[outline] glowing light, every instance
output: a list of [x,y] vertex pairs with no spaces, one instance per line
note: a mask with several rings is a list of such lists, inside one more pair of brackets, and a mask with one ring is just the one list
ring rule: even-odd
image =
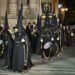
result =
[[45,19],[47,17],[44,15],[43,14],[42,19]]
[[60,4],[59,3],[58,8],[61,8],[62,6],[62,4]]
[[68,11],[68,8],[61,8],[61,10],[62,12],[67,11]]

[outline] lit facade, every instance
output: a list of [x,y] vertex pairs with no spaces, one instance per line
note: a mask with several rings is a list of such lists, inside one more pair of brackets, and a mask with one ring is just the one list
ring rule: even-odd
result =
[[[31,21],[36,21],[38,14],[41,15],[42,13],[41,4],[46,2],[51,3],[52,14],[54,12],[58,17],[58,0],[30,0],[29,5],[27,5],[27,0],[22,0],[23,4],[23,13],[24,19],[23,21],[24,27],[29,21],[33,22]],[[21,2],[21,0],[0,0],[0,13],[1,23],[4,23],[2,21],[5,15],[6,10],[7,8],[9,21],[10,28],[11,28],[17,24],[17,15]]]

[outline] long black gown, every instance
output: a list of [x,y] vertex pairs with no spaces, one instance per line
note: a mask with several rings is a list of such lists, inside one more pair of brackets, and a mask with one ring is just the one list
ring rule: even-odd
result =
[[24,66],[24,52],[23,43],[21,41],[21,35],[20,37],[19,33],[15,33],[14,48],[13,51],[13,55],[12,66],[12,70],[17,71],[22,71]]
[[[27,39],[25,39],[27,35],[26,35],[26,33],[24,32],[23,33],[19,33],[17,32],[15,33],[15,39],[14,39],[13,60],[12,60],[12,69],[13,71],[20,71],[21,72],[25,68],[25,65],[28,68],[32,67],[33,65],[31,61],[31,52],[30,53],[29,42],[27,40],[28,40],[28,36]],[[24,62],[25,62],[25,56],[29,56],[27,57],[27,63],[25,64]],[[27,54],[25,53],[28,50]],[[27,41],[27,44],[26,44],[26,41]],[[27,48],[26,47],[27,46]],[[26,50],[26,49],[28,49]],[[25,40],[25,41],[24,41]]]
[[7,31],[8,32],[4,31],[3,34],[3,39],[4,45],[4,49],[5,61],[5,66],[7,66],[10,70],[12,67],[12,57],[13,53],[12,55],[13,51],[13,40],[10,33]]

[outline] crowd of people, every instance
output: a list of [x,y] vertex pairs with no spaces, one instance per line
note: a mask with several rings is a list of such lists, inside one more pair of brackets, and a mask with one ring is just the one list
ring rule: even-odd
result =
[[35,53],[36,51],[37,45],[39,36],[39,32],[37,28],[37,26],[35,22],[32,23],[34,24],[31,24],[30,21],[26,27],[26,31],[29,37],[29,38],[31,45],[32,51],[30,52]]
[[62,26],[61,31],[62,31],[61,34],[61,41],[63,46],[71,46],[75,44],[75,28],[72,24],[72,26],[65,25],[67,26]]
[[[3,58],[5,59],[5,63],[4,67],[5,65],[8,69],[12,69],[13,71],[17,71],[16,70],[20,72],[21,71],[25,68],[26,69],[33,66],[31,59],[31,53],[35,53],[36,51],[37,44],[38,40],[39,33],[35,22],[34,21],[32,25],[31,25],[30,21],[26,27],[26,29],[22,29],[20,32],[20,28],[19,30],[17,26],[13,27],[13,28],[12,32],[13,31],[11,34],[8,28],[8,30],[4,30],[1,26],[0,29],[0,40],[3,40],[3,45],[2,43],[3,47],[1,45],[0,48],[4,48],[1,50],[0,51],[1,51],[0,54],[2,59]],[[24,66],[24,50],[25,52],[24,47],[25,45],[24,40],[21,39],[23,39],[28,40],[26,39],[25,38],[26,34],[28,37],[27,37],[29,40],[29,42],[28,42],[30,46],[29,51],[30,51],[28,55],[27,62],[26,66]],[[1,54],[2,53],[3,51],[3,54]]]
[[[57,44],[59,45],[58,47],[60,47],[71,46],[75,44],[75,27],[73,26],[67,26],[69,25],[65,26],[67,25],[64,26],[60,25],[60,26],[56,24],[56,18],[53,22],[52,26],[49,25],[49,22],[45,22],[45,24],[44,22],[45,26],[44,28],[41,26],[39,25],[41,25],[41,21],[36,23],[36,22],[33,21],[33,23],[29,22],[28,23],[26,26],[26,29],[24,29],[24,27],[22,25],[22,9],[20,9],[18,18],[18,22],[16,26],[14,27],[13,28],[11,34],[8,26],[7,22],[6,24],[7,19],[6,17],[5,24],[4,23],[5,27],[5,28],[0,27],[0,58],[3,58],[4,56],[5,62],[4,66],[5,66],[9,69],[13,70],[14,71],[22,72],[23,69],[25,69],[29,68],[33,66],[33,64],[31,60],[31,53],[32,53],[36,54],[38,45],[38,41],[40,40],[41,32],[45,31],[43,30],[45,29],[48,28],[49,29],[49,27],[52,27],[52,29],[53,30],[48,30],[52,32],[51,36],[54,37],[54,31],[60,29],[60,33],[59,38],[60,36],[62,37],[58,39],[60,39]],[[51,40],[53,44],[57,42],[55,42],[56,40],[53,42],[54,38],[50,39],[52,38],[47,36],[46,35],[46,38],[47,42],[50,42],[50,40]],[[24,61],[25,63],[25,59],[27,59],[26,65],[25,65]],[[54,50],[53,52],[56,53],[57,51],[55,52],[55,49],[57,48],[52,49]],[[48,53],[46,50],[44,54],[48,54]],[[43,50],[41,50],[42,53],[40,54],[43,54]],[[42,28],[38,28],[39,26],[42,27]],[[49,38],[49,41],[48,41],[47,37]],[[59,26],[59,28],[55,28],[57,27]],[[46,33],[47,35],[47,31],[46,29]],[[60,45],[60,41],[61,41],[61,45]],[[39,46],[40,48],[42,47],[40,46]],[[54,47],[53,45],[52,48]],[[46,21],[48,21],[47,19]],[[41,30],[39,29],[43,29]],[[53,55],[55,55],[54,53]]]
[[[30,46],[30,54],[32,53],[36,53],[38,40],[40,35],[36,24],[34,21],[32,25],[31,22],[28,22],[28,23],[25,30],[24,29],[23,33],[17,33],[18,29],[17,27],[13,27],[13,31],[14,31],[12,35],[9,31],[10,30],[3,30],[2,26],[1,28],[0,26],[0,40],[3,40],[3,50],[4,48],[3,52],[4,52],[2,56],[3,57],[5,58],[5,67],[6,65],[8,69],[13,69],[15,72],[15,70],[22,71],[24,68],[24,54],[23,43],[21,43],[20,39],[24,37],[21,36],[26,36],[26,33],[28,35]],[[61,45],[62,47],[67,46],[71,46],[75,44],[75,31],[74,26],[60,26],[61,32]],[[29,60],[29,64],[32,66],[33,65],[31,59],[31,55],[30,55]],[[19,46],[20,44],[20,48]],[[1,49],[1,45],[0,47]],[[0,52],[1,54],[1,50]],[[16,69],[15,67],[16,65]],[[26,67],[25,68],[26,70]]]

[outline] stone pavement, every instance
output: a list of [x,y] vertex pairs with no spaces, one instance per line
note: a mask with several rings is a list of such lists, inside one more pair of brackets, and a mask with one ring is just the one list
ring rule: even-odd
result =
[[65,49],[64,50],[60,55],[59,57],[55,57],[51,59],[53,60],[49,61],[49,63],[47,63],[43,62],[43,61],[39,55],[32,55],[32,61],[34,65],[31,69],[27,70],[24,70],[24,73],[18,73],[10,71],[5,68],[2,68],[1,66],[0,71],[0,75],[75,75],[75,47],[69,47]]

